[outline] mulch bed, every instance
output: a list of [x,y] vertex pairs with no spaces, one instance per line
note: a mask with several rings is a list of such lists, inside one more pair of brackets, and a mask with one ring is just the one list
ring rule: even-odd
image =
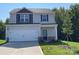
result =
[[71,49],[74,48],[68,45],[59,45],[59,47],[61,47],[65,49]]

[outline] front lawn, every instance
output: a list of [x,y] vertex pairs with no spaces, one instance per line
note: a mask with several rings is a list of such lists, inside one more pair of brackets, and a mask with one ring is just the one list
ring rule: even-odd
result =
[[72,55],[79,54],[79,42],[71,42],[67,41],[69,42],[65,41],[58,41],[53,43],[39,42],[39,43],[44,54],[47,55]]
[[0,45],[6,43],[6,40],[4,40],[0,39]]

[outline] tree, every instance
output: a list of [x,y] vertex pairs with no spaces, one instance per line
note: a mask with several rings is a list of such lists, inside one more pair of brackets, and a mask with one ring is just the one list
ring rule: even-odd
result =
[[1,19],[0,22],[0,31],[3,31],[5,27],[5,25],[2,21]]
[[[66,30],[67,29],[66,26],[68,26],[69,24],[72,24],[70,25],[71,32],[74,32],[72,33],[72,38],[74,41],[79,41],[79,4],[74,4],[70,6],[70,8],[69,9],[65,9],[61,7],[58,10],[57,8],[53,9],[54,12],[55,12],[55,19],[57,24],[58,24],[58,37],[59,39],[64,39],[65,38],[65,36],[67,33],[65,31],[68,31]],[[70,19],[66,21],[66,19]],[[68,23],[69,22],[69,23]],[[66,23],[66,24],[65,23]],[[68,23],[68,24],[67,23]],[[67,24],[67,25],[66,24]],[[69,28],[69,27],[68,28]],[[69,30],[69,29],[68,29]],[[72,31],[73,30],[73,31]],[[70,35],[71,35],[71,34]]]
[[76,5],[72,5],[71,4],[70,9],[73,15],[72,20],[73,25],[74,35],[75,39],[78,39],[75,41],[79,41],[79,4],[74,4]]
[[8,24],[9,20],[9,18],[6,18],[6,22],[4,23]]
[[66,36],[65,37],[67,40],[67,42],[70,38],[71,40],[71,35],[73,34],[72,25],[72,21],[71,20],[72,16],[71,16],[69,11],[67,10],[66,9],[63,15],[64,16],[63,19],[62,31]]
[[4,39],[5,37],[5,23],[2,22],[2,20],[0,20],[0,39]]
[[64,16],[65,18],[64,13],[65,9],[62,7],[58,8],[60,9],[56,9],[56,8],[52,10],[55,12],[55,18],[57,25],[58,23],[58,27],[57,29],[58,31],[57,30],[58,34],[58,38],[60,39],[64,39],[64,33],[62,33],[62,27]]

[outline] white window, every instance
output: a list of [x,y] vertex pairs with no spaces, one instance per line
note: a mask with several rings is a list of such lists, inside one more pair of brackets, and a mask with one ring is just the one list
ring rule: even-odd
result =
[[24,18],[25,16],[25,20],[23,21],[28,22],[29,22],[29,15],[27,14],[25,14]]
[[23,24],[24,20],[24,14],[20,14],[20,22],[22,22]]
[[41,18],[42,23],[43,22],[47,22],[48,20],[48,15],[42,15]]
[[29,14],[20,14],[20,22],[23,23],[28,23],[29,21]]

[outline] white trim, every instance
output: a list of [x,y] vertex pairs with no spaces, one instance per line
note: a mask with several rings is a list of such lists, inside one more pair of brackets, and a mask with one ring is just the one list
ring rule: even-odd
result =
[[41,25],[41,27],[57,27],[57,24],[52,24],[54,25],[48,24],[50,25]]
[[33,14],[31,13],[15,13],[18,14]]
[[18,27],[16,26],[40,26],[40,24],[15,24],[13,25],[6,25],[6,27],[9,26],[13,27],[12,26]]
[[[7,29],[6,29],[5,34],[6,34],[5,39],[7,39]],[[7,27],[6,27],[7,28]]]
[[32,25],[30,26],[35,25],[37,26],[38,25],[41,27],[57,27],[57,24],[52,24],[48,25],[36,24],[14,24],[12,25],[8,24],[5,26],[25,26]]
[[5,37],[6,41],[8,36],[7,31],[7,27],[6,25],[6,30],[5,35],[6,33]]
[[58,39],[57,32],[57,26],[55,26],[55,30],[56,34],[55,37],[56,35],[56,41]]

